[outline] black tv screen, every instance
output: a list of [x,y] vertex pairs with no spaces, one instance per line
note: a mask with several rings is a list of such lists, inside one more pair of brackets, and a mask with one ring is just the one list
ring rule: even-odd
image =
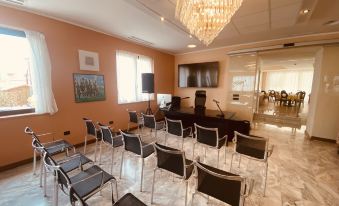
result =
[[218,85],[219,62],[205,62],[205,63],[183,64],[178,65],[178,86],[181,87],[217,87]]

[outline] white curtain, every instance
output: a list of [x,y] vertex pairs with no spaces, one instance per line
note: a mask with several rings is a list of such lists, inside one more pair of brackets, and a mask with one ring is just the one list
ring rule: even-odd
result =
[[311,70],[297,70],[289,71],[291,70],[281,71],[267,71],[265,85],[265,90],[275,90],[279,91],[284,90],[289,93],[291,93],[289,92],[295,93],[300,90],[300,91],[304,91],[307,93],[305,94],[310,94],[312,86],[313,76],[313,69]]
[[47,113],[52,114],[56,113],[58,110],[54,97],[52,89],[51,70],[51,65],[50,58],[47,46],[44,35],[38,32],[30,31],[25,31],[26,37],[30,45],[31,51],[31,64],[32,80],[33,94],[35,101],[35,112],[39,114]]
[[[116,59],[117,61],[117,73],[118,95],[118,102],[119,104],[135,102],[146,101],[149,99],[148,94],[142,93],[142,84],[141,73],[153,73],[153,59],[147,57],[124,51],[117,51]],[[154,100],[154,94],[151,94],[151,99]]]

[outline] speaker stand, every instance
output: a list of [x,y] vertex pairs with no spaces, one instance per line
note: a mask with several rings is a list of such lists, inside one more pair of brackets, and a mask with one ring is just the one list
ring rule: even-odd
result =
[[149,96],[148,101],[148,106],[146,112],[147,115],[152,115],[153,113],[150,106],[150,93],[148,93],[148,98]]

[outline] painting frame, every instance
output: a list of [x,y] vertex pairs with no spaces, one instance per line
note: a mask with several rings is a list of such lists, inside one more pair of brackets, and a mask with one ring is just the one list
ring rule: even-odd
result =
[[88,51],[82,50],[78,50],[79,56],[79,58],[80,70],[89,71],[99,71],[99,54],[95,52]]
[[91,74],[77,73],[73,73],[74,98],[76,103],[91,102],[98,101],[102,101],[106,100],[104,75],[100,74]]

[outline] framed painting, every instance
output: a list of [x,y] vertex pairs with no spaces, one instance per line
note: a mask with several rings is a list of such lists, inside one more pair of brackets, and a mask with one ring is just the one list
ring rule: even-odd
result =
[[99,57],[98,53],[94,52],[86,51],[82,50],[78,50],[79,52],[79,56],[80,70],[93,71],[99,71]]
[[105,100],[105,92],[104,75],[88,74],[84,74],[74,73],[73,76],[74,85],[75,101],[77,103],[84,102],[101,101]]

